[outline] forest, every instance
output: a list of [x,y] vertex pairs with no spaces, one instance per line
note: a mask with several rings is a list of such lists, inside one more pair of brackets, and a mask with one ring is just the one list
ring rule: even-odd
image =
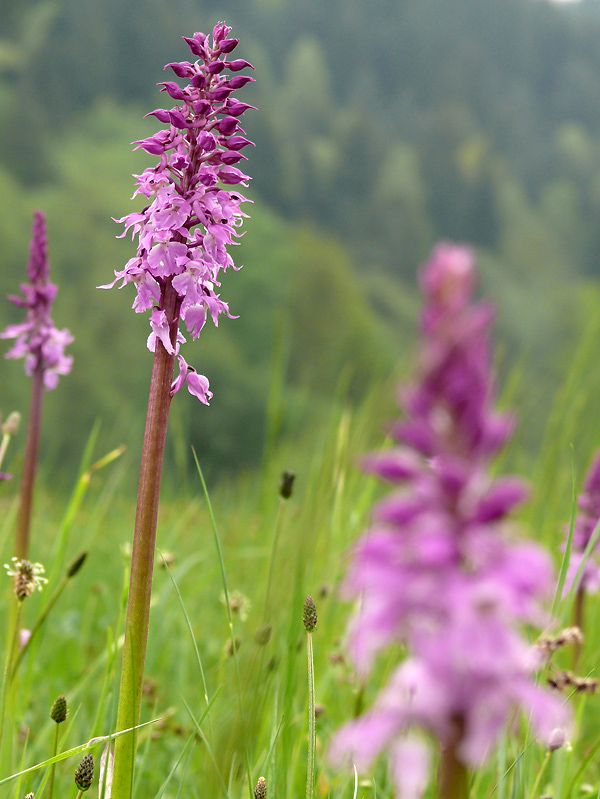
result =
[[[45,446],[57,480],[66,467],[72,470],[94,421],[101,420],[110,443],[139,446],[151,356],[142,354],[146,321],[128,312],[132,294],[97,291],[132,256],[132,246],[112,220],[132,210],[133,173],[140,173],[152,158],[130,145],[153,129],[145,114],[159,106],[163,64],[182,56],[181,36],[225,19],[243,43],[243,55],[254,64],[256,82],[246,87],[244,100],[260,109],[247,114],[246,135],[257,144],[248,154],[252,221],[237,253],[243,270],[225,276],[222,289],[236,318],[203,333],[199,356],[218,400],[199,412],[191,397],[173,411],[174,439],[189,440],[202,451],[209,474],[232,473],[258,464],[266,446],[327,414],[331,398],[352,402],[395,377],[410,360],[416,314],[416,273],[438,239],[475,244],[484,292],[498,304],[497,334],[502,344],[498,368],[503,378],[515,372],[525,438],[539,443],[543,414],[579,341],[593,333],[600,295],[600,51],[600,4],[596,0],[560,5],[542,0],[508,0],[489,4],[474,0],[380,0],[372,6],[360,0],[249,0],[227,4],[205,0],[122,0],[4,0],[0,36],[0,294],[16,291],[26,259],[32,210],[38,207],[48,214],[52,275],[60,286],[56,310],[57,324],[72,327],[74,370],[59,392],[49,392]],[[18,362],[4,361],[2,413],[21,407],[27,398]],[[172,444],[169,456],[185,469],[191,458]],[[2,317],[14,322],[19,311],[6,302]]]

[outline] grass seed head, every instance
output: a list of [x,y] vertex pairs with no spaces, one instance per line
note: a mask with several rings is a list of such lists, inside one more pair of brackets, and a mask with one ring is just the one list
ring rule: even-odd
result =
[[254,638],[256,643],[261,646],[265,646],[270,640],[272,636],[272,625],[267,623],[259,627],[254,634]]
[[19,412],[13,410],[9,415],[4,422],[1,427],[2,433],[5,435],[12,436],[16,435],[19,429],[21,420],[21,416]]
[[50,717],[58,724],[59,724],[65,721],[68,715],[68,709],[66,697],[63,695],[59,695],[52,705],[50,712]]
[[83,551],[72,561],[68,568],[67,573],[67,577],[70,578],[74,577],[78,572],[87,558],[87,551]]
[[289,499],[293,492],[293,486],[295,478],[295,473],[286,470],[282,473],[280,482],[279,491],[280,496],[284,499]]
[[311,632],[317,627],[317,612],[315,603],[313,598],[311,595],[307,595],[304,603],[303,620],[304,626],[307,632]]
[[94,762],[92,753],[88,753],[83,758],[75,773],[75,781],[77,788],[81,791],[87,791],[92,785],[94,769]]
[[33,563],[26,559],[18,560],[15,556],[12,559],[12,565],[4,564],[8,575],[14,577],[14,591],[18,600],[21,601],[32,595],[36,588],[41,591],[44,585],[48,582],[46,578],[42,576],[44,573],[44,567],[39,563]]
[[267,792],[265,779],[262,775],[258,780],[254,789],[254,799],[266,799]]

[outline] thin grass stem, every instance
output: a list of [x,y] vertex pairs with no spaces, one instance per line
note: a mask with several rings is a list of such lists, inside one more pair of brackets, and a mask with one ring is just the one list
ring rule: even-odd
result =
[[536,799],[539,795],[539,791],[542,779],[547,768],[552,753],[549,749],[546,753],[544,760],[541,766],[538,771],[535,782],[530,795],[530,799]]
[[280,497],[274,524],[271,550],[270,551],[267,581],[265,592],[265,602],[263,612],[263,624],[269,623],[270,618],[270,602],[274,569],[280,534],[281,530],[282,508],[286,501]]
[[230,598],[224,559],[220,542],[218,530],[209,494],[201,467],[194,449],[192,449],[194,460],[201,482],[206,501],[212,528],[214,540],[218,555],[225,598],[232,651],[232,656],[234,660],[234,669],[236,677],[236,684],[244,749],[248,788],[250,795],[250,799],[253,799],[252,790],[252,777],[247,746],[247,740],[242,703],[242,691],[237,654],[237,647],[234,632]]
[[[53,799],[53,794],[55,774],[56,763],[52,763],[50,767],[49,775],[48,790],[48,799]],[[53,750],[53,757],[57,755],[58,750],[59,732],[59,724],[55,724],[55,730]]]
[[18,645],[20,623],[22,612],[22,602],[13,598],[13,601],[16,605],[10,614],[10,619],[13,625],[10,634],[10,643],[7,652],[3,677],[2,684],[0,691],[0,750],[1,752],[4,736],[4,732],[7,698],[10,688],[11,678],[13,667],[13,663]]
[[315,776],[315,755],[316,733],[315,710],[314,666],[312,634],[309,630],[307,636],[308,678],[308,690],[309,702],[308,747],[307,774],[306,799],[313,799]]

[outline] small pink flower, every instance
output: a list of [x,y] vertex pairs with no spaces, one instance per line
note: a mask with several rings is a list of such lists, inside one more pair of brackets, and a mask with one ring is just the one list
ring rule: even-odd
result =
[[68,329],[58,330],[53,323],[51,316],[51,309],[58,290],[57,286],[49,281],[49,271],[48,248],[45,215],[37,209],[34,214],[29,260],[27,270],[30,283],[21,285],[23,297],[10,295],[9,299],[18,306],[27,310],[26,322],[8,326],[0,334],[0,338],[16,339],[14,345],[4,357],[11,358],[25,358],[25,373],[30,377],[38,368],[42,369],[45,388],[49,390],[57,387],[59,375],[68,374],[72,367],[73,357],[65,355],[65,348],[75,340]]

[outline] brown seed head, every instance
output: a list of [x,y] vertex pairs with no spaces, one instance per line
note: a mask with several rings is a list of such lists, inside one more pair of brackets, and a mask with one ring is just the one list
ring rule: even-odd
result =
[[256,643],[261,646],[265,646],[270,641],[272,634],[272,625],[267,623],[258,628],[255,632],[254,637]]
[[262,775],[258,780],[254,789],[254,799],[266,799],[267,792],[265,779]]
[[23,600],[27,597],[31,596],[35,589],[42,590],[43,585],[48,582],[44,576],[44,567],[38,563],[33,563],[26,559],[18,560],[15,556],[12,559],[12,565],[4,564],[8,575],[14,577],[14,591],[16,596],[19,601]]
[[287,470],[282,473],[280,481],[279,492],[280,496],[284,499],[289,499],[293,492],[293,486],[296,474]]
[[303,620],[304,626],[307,632],[311,632],[317,627],[317,612],[315,602],[311,595],[307,595],[304,603]]
[[77,788],[81,791],[87,791],[91,786],[93,780],[94,764],[93,755],[88,752],[83,758],[75,773],[75,781]]
[[20,424],[21,420],[21,416],[19,412],[13,411],[9,415],[2,425],[1,428],[3,434],[5,435],[14,436],[18,431]]

